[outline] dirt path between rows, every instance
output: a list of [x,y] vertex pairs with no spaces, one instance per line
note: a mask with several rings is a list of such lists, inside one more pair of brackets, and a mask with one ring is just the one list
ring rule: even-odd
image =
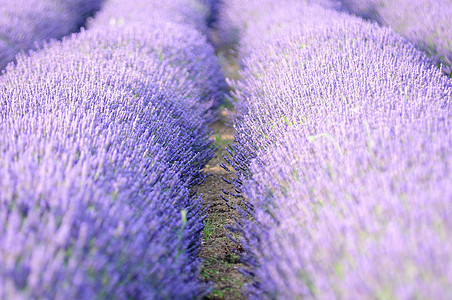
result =
[[[234,130],[231,124],[231,119],[230,111],[234,110],[232,103],[225,99],[224,106],[218,121],[212,124],[211,128],[214,133],[212,137],[218,149],[214,156],[205,167],[204,171],[207,177],[198,190],[198,195],[201,195],[204,205],[207,209],[208,215],[204,225],[202,245],[202,249],[199,256],[203,262],[201,276],[204,281],[214,283],[215,287],[205,299],[248,299],[243,293],[244,287],[247,281],[244,275],[238,271],[246,266],[240,262],[237,254],[242,251],[241,247],[229,238],[230,232],[226,226],[234,224],[234,215],[238,215],[234,208],[240,204],[241,198],[225,195],[222,190],[234,193],[232,185],[225,183],[221,177],[231,181],[235,174],[226,172],[219,164],[224,161],[223,156],[227,154],[225,147],[233,143]],[[239,79],[239,68],[236,55],[231,46],[223,43],[218,32],[213,27],[209,34],[209,39],[216,49],[216,53],[226,77],[232,79]],[[230,207],[220,195],[221,194],[228,198]]]
[[[240,262],[237,253],[242,250],[239,245],[233,242],[228,236],[231,232],[225,227],[234,223],[233,215],[236,213],[234,209],[228,206],[226,202],[220,195],[222,193],[221,188],[228,192],[233,192],[232,187],[224,182],[221,175],[229,181],[234,175],[225,171],[219,164],[224,161],[222,154],[226,153],[225,147],[228,143],[232,143],[234,130],[228,123],[228,117],[224,110],[222,116],[211,128],[214,132],[212,137],[219,148],[212,160],[209,162],[204,170],[208,176],[204,182],[199,188],[198,192],[202,197],[204,205],[208,208],[208,216],[206,220],[203,235],[202,249],[199,256],[204,261],[202,266],[201,275],[203,280],[215,283],[215,287],[211,293],[204,299],[247,299],[241,292],[245,283],[245,277],[238,271],[245,266]],[[229,204],[233,207],[239,204],[240,198],[229,197],[224,194],[230,200]]]

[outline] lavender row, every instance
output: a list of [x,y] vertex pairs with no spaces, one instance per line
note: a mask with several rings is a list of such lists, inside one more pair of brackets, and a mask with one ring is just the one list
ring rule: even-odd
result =
[[241,37],[238,53],[242,67],[239,80],[231,83],[239,107],[235,123],[237,145],[232,148],[229,162],[239,177],[233,182],[246,200],[242,216],[233,228],[245,250],[242,260],[249,265],[247,272],[253,281],[247,288],[252,299],[357,298],[411,299],[416,298],[449,299],[452,295],[452,208],[451,168],[452,164],[452,81],[431,65],[426,57],[403,39],[389,30],[336,11],[292,0],[273,2],[229,0],[223,8],[223,24],[230,24],[223,32],[238,32]]
[[340,0],[346,10],[363,17],[375,20],[384,25],[389,26],[412,42],[418,47],[432,57],[435,62],[444,64],[444,70],[448,75],[452,74],[452,2],[449,0],[380,0]]
[[43,42],[53,39],[59,39],[69,34],[78,30],[88,16],[101,7],[102,0],[74,0],[66,1],[60,0],[56,1],[52,0],[30,0],[24,1],[2,0],[0,7],[0,70],[4,69],[7,64],[12,61],[19,52],[29,50],[41,46]]
[[[218,20],[215,25],[221,36],[221,41],[218,43],[224,43],[226,47],[231,47],[232,45],[239,44],[243,38],[244,31],[245,31],[249,24],[252,24],[260,19],[261,6],[269,10],[275,10],[276,13],[280,4],[274,0],[261,0],[260,5],[248,3],[238,0],[223,0],[218,3],[220,12],[219,15]],[[315,3],[323,7],[328,8],[340,9],[342,7],[340,3],[330,0],[303,0],[307,3]],[[243,55],[243,53],[238,53],[239,55]]]
[[[189,299],[201,297],[210,288],[199,281],[197,253],[199,249],[204,214],[200,199],[192,196],[189,190],[202,179],[201,168],[214,155],[207,126],[211,117],[209,110],[221,99],[210,96],[221,89],[221,73],[213,50],[199,31],[192,27],[156,19],[127,24],[103,26],[99,25],[59,42],[52,42],[30,56],[19,55],[16,66],[10,66],[0,80],[0,235],[0,299],[128,299]],[[115,9],[115,5],[106,3],[103,14]],[[136,9],[137,20],[142,11]]]
[[[154,22],[178,24],[185,27],[190,31],[197,31],[205,36],[207,29],[206,23],[210,12],[209,6],[205,1],[181,0],[168,1],[152,0],[134,0],[133,5],[126,1],[118,0],[112,0],[106,3],[106,8],[98,13],[95,18],[88,23],[88,28],[94,28],[108,30],[112,28],[122,28],[130,26],[142,27],[144,29],[153,30]],[[170,60],[172,65],[183,66],[188,72],[187,76],[193,81],[200,93],[198,101],[211,103],[210,108],[216,108],[222,100],[225,88],[224,79],[219,73],[219,68],[216,61],[212,62],[211,46],[207,46],[205,38],[199,35],[195,36],[185,37],[185,30],[173,31],[173,37],[167,38],[168,34],[163,31],[156,33],[163,42],[155,50],[162,54],[162,58]],[[176,48],[171,44],[178,40],[186,41],[187,45],[185,49],[181,47]],[[205,65],[205,61],[210,62]]]
[[209,5],[203,1],[197,0],[193,1],[181,0],[166,1],[156,0],[135,0],[131,6],[127,1],[117,0],[110,0],[108,3],[108,9],[103,10],[100,14],[96,15],[96,19],[89,21],[89,27],[96,27],[101,25],[120,26],[125,24],[136,23],[142,24],[154,19],[158,19],[174,23],[178,23],[187,26],[194,27],[204,33],[207,31],[207,20],[210,14]]

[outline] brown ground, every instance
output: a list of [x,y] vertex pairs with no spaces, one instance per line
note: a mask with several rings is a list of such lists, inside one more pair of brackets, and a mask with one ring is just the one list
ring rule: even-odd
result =
[[[225,228],[226,225],[232,225],[235,220],[231,217],[235,214],[235,210],[227,205],[224,199],[220,198],[221,187],[227,191],[232,191],[232,188],[221,179],[220,175],[230,180],[234,175],[227,172],[219,166],[219,163],[224,161],[222,153],[226,152],[224,149],[228,143],[232,143],[234,130],[231,126],[227,124],[227,114],[223,111],[222,118],[211,126],[214,133],[212,137],[219,148],[213,159],[208,164],[204,170],[208,176],[205,181],[200,187],[198,193],[201,194],[205,206],[208,206],[208,216],[205,222],[205,226],[203,234],[203,246],[199,257],[204,261],[203,264],[201,274],[203,280],[215,283],[215,287],[211,293],[204,299],[247,299],[242,293],[242,289],[245,283],[245,277],[237,271],[245,266],[239,262],[237,253],[241,251],[241,247],[229,239],[230,231]],[[239,203],[240,199],[225,195],[230,201],[232,207]]]
[[[227,153],[224,148],[233,142],[234,129],[229,123],[230,117],[228,109],[233,109],[233,104],[225,100],[224,105],[227,109],[222,109],[221,118],[210,127],[214,132],[212,137],[219,149],[203,171],[209,176],[199,188],[198,192],[202,197],[204,205],[208,208],[208,215],[204,225],[202,248],[199,256],[203,261],[201,276],[204,281],[214,283],[215,287],[205,299],[248,299],[242,292],[243,288],[246,283],[245,277],[238,271],[246,266],[239,262],[238,254],[242,249],[227,236],[232,233],[225,226],[234,224],[233,217],[236,213],[235,209],[228,207],[224,199],[220,198],[221,189],[234,192],[231,186],[223,181],[220,176],[230,180],[234,175],[225,171],[219,164],[224,161],[222,155]],[[223,44],[216,30],[211,30],[210,39],[216,48],[216,53],[222,66],[224,74],[231,79],[237,79],[239,69],[235,53],[231,50],[232,46]],[[240,204],[240,199],[222,194],[230,200],[229,204],[233,207]]]

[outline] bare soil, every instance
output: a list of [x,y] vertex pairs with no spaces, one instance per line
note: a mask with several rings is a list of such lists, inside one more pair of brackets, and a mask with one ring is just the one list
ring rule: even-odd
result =
[[220,195],[222,193],[221,188],[227,191],[233,192],[231,186],[223,181],[222,176],[230,181],[234,174],[225,171],[219,164],[224,160],[222,154],[226,152],[225,149],[228,143],[232,143],[234,130],[231,126],[227,124],[227,111],[223,111],[222,118],[211,126],[214,133],[212,137],[219,148],[212,160],[207,164],[204,170],[208,176],[204,182],[199,188],[198,192],[202,197],[204,204],[208,209],[208,216],[206,220],[203,234],[202,249],[199,256],[203,260],[203,264],[201,272],[202,279],[209,282],[213,282],[215,286],[211,293],[203,299],[244,299],[248,298],[242,292],[244,286],[246,282],[245,278],[238,270],[245,267],[239,260],[238,253],[242,251],[241,247],[229,238],[230,231],[224,227],[234,224],[233,216],[237,212],[232,208],[239,204],[240,198],[236,198],[224,195],[229,199],[230,208],[226,202]]
[[[203,299],[248,299],[244,293],[244,287],[247,281],[244,275],[238,271],[246,266],[240,262],[238,253],[244,250],[240,246],[231,240],[229,235],[233,234],[226,227],[235,223],[234,218],[237,214],[235,207],[241,204],[241,199],[226,195],[222,192],[222,188],[227,192],[234,192],[232,186],[224,182],[221,176],[230,181],[235,175],[224,170],[219,163],[224,162],[223,155],[227,155],[226,146],[233,143],[234,128],[228,123],[231,118],[229,109],[233,111],[233,104],[225,98],[222,112],[218,121],[210,126],[214,133],[211,138],[215,141],[218,149],[215,155],[203,170],[208,176],[198,190],[198,194],[202,197],[204,205],[207,209],[208,215],[205,221],[202,242],[202,249],[199,256],[203,261],[201,276],[203,281],[214,283],[214,289]],[[212,28],[209,35],[210,40],[216,49],[216,53],[226,77],[233,80],[239,78],[237,59],[236,54],[232,49],[233,45],[225,44],[216,29]],[[221,194],[229,199],[229,206],[220,195]]]

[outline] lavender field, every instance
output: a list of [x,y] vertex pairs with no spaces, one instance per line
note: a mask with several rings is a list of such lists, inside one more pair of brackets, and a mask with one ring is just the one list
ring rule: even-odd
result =
[[[452,119],[451,38],[452,2],[445,0],[394,1],[322,0],[69,0],[0,0],[0,299],[452,299]],[[233,138],[225,143],[217,133],[235,131]]]

